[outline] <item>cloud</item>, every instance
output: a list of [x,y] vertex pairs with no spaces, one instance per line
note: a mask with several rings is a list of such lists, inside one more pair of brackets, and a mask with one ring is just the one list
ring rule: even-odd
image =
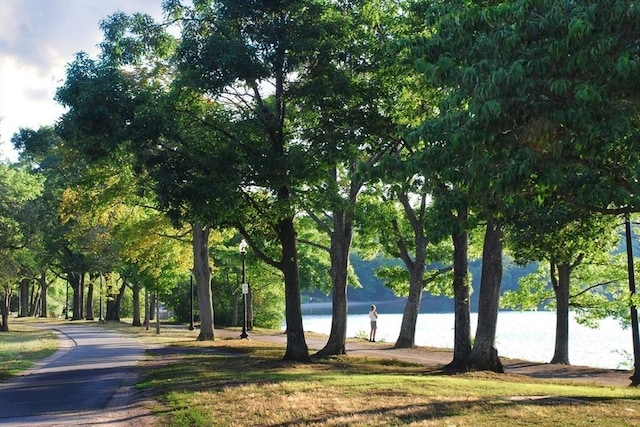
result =
[[8,141],[21,127],[36,128],[43,125],[52,125],[64,110],[53,99],[57,87],[61,86],[64,79],[66,66],[74,60],[75,54],[82,51],[94,57],[98,52],[98,45],[103,37],[98,23],[118,11],[129,13],[148,13],[158,20],[162,17],[162,0],[0,0],[0,160],[4,157],[14,161],[17,157]]

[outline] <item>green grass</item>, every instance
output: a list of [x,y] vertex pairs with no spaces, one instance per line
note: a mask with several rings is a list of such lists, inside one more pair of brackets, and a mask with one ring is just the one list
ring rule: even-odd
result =
[[[445,376],[440,371],[404,362],[347,356],[301,364],[282,361],[284,348],[262,340],[218,339],[213,342],[196,342],[197,331],[164,328],[159,336],[153,329],[135,328],[123,323],[110,323],[104,326],[120,333],[134,334],[143,344],[159,343],[170,346],[162,352],[151,350],[142,367],[142,376],[138,387],[152,395],[159,404],[154,406],[159,425],[174,426],[371,426],[581,426],[585,425],[640,426],[640,389],[628,387],[605,387],[484,372]],[[15,334],[23,336],[19,341],[32,343],[38,331],[26,330],[18,334],[18,328],[14,327]]]
[[56,336],[52,331],[40,330],[31,325],[25,321],[15,321],[12,318],[9,327],[9,332],[0,332],[0,382],[7,378],[31,367],[34,363],[53,354],[57,349],[58,345]]
[[[414,426],[468,425],[523,426],[640,425],[640,389],[628,387],[602,387],[484,372],[450,376],[421,366],[403,362],[347,356],[304,364],[289,363],[282,360],[285,349],[263,341],[231,339],[205,343],[179,341],[172,354],[149,358],[148,368],[139,386],[152,392],[163,405],[162,424],[170,426],[235,426],[241,421],[242,425],[278,426],[282,425],[329,426],[409,425]],[[193,354],[197,350],[206,351],[214,354]]]
[[173,426],[234,426],[241,420],[243,425],[365,426],[370,425],[468,425],[517,426],[640,425],[640,389],[558,384],[547,381],[485,373],[446,376],[417,365],[354,357],[339,357],[308,364],[292,364],[281,360],[283,349],[265,343],[234,340],[209,345],[225,352],[238,351],[237,355],[180,355],[178,349],[163,365],[150,368],[140,386],[152,390],[169,411],[162,424]]

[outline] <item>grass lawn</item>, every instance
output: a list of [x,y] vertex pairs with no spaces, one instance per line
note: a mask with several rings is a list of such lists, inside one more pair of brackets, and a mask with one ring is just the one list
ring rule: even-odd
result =
[[640,388],[588,386],[483,372],[449,376],[419,365],[395,361],[350,356],[338,357],[306,364],[296,364],[283,361],[284,348],[262,340],[218,339],[213,342],[198,342],[194,340],[196,333],[182,329],[163,329],[159,336],[152,330],[111,323],[104,327],[124,333],[135,334],[145,344],[162,343],[164,347],[149,350],[138,387],[150,393],[159,403],[153,407],[158,419],[158,426],[403,426],[636,426],[640,425]]
[[[213,342],[195,342],[196,332],[163,329],[159,337],[154,331],[125,326],[125,331],[137,333],[142,340],[152,342],[162,336],[165,343],[175,340],[169,348],[151,352],[139,386],[150,391],[162,405],[160,425],[173,426],[369,426],[373,425],[454,426],[583,426],[640,426],[640,389],[628,387],[607,387],[576,385],[512,375],[505,375],[483,372],[451,376],[418,365],[395,361],[350,356],[338,357],[306,364],[296,364],[283,361],[284,348],[261,340],[218,339]],[[123,330],[121,326],[112,325],[108,327]]]
[[57,338],[52,331],[42,330],[36,328],[28,321],[24,320],[16,321],[12,318],[9,323],[9,332],[0,332],[0,382],[15,374],[31,367],[35,362],[51,355],[55,352],[58,346]]
[[530,426],[619,425],[640,426],[640,389],[563,385],[486,373],[447,376],[427,371],[424,367],[400,362],[348,357],[340,357],[308,364],[293,364],[280,360],[285,350],[259,342],[244,342],[234,340],[209,346],[220,350],[220,354],[210,355],[180,354],[179,350],[148,370],[139,386],[152,389],[157,397],[170,410],[164,424],[175,426],[297,425],[322,426],[415,425],[428,426],[453,425]]

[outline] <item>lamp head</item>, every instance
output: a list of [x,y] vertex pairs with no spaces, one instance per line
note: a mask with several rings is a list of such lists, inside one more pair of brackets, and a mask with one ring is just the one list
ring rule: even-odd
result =
[[242,254],[246,254],[248,245],[244,237],[240,243],[239,248],[239,252]]

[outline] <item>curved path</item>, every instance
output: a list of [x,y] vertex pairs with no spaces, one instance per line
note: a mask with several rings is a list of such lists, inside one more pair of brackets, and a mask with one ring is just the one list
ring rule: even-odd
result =
[[54,327],[62,339],[60,350],[21,375],[0,384],[0,426],[15,426],[124,425],[142,425],[145,421],[132,419],[122,419],[122,415],[135,399],[134,385],[137,377],[137,365],[144,357],[144,349],[138,341],[100,328],[83,325],[64,324]]

